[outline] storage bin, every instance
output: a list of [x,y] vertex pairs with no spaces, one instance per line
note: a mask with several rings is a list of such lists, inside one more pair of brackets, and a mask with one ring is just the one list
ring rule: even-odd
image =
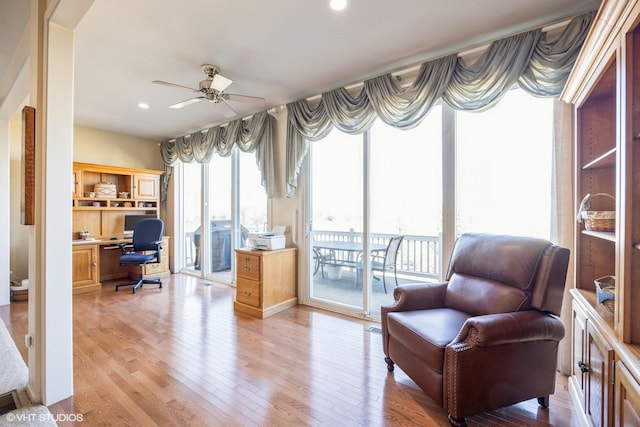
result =
[[100,182],[94,185],[94,191],[97,198],[116,198],[117,192],[115,184],[106,182]]
[[615,276],[609,275],[594,280],[596,288],[596,294],[598,303],[602,304],[612,312],[614,311],[615,307],[615,297],[616,287],[615,289],[616,280]]

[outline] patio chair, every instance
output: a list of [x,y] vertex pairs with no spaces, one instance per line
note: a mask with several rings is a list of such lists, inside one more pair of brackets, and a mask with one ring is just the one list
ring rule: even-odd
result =
[[318,248],[313,247],[313,251],[314,271],[314,275],[318,273],[319,269],[321,272],[322,278],[325,278],[325,272],[324,270],[325,264],[335,264],[336,260],[335,255],[335,251],[331,250],[326,253],[324,253]]
[[[370,265],[373,272],[382,272],[382,281],[385,294],[387,293],[386,282],[386,272],[392,270],[394,274],[395,284],[398,287],[397,274],[397,257],[399,253],[404,236],[400,235],[391,238],[383,255],[373,254],[372,253]],[[357,284],[362,283],[362,271],[364,267],[362,262],[358,262],[356,265],[357,273]],[[374,280],[380,280],[380,277],[374,276]]]

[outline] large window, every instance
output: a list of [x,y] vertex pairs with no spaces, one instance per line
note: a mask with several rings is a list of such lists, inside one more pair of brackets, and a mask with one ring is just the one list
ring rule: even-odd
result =
[[[307,210],[308,233],[309,289],[302,302],[351,314],[379,318],[380,306],[392,303],[395,284],[441,280],[446,272],[445,242],[451,242],[463,232],[480,232],[525,235],[550,238],[551,208],[551,169],[553,107],[552,100],[535,98],[520,90],[512,90],[496,107],[482,112],[469,113],[436,106],[420,125],[410,130],[392,128],[379,121],[363,135],[350,136],[334,130],[324,139],[312,143],[308,161],[309,179]],[[395,235],[403,238],[397,258],[389,262],[387,246]]]
[[520,90],[512,90],[494,108],[480,113],[464,112],[456,113],[456,234],[474,231],[505,234],[525,235],[550,239],[552,133],[553,113],[552,100],[548,98],[535,98]]

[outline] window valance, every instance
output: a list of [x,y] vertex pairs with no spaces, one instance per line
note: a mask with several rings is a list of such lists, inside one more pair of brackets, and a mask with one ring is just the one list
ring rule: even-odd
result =
[[288,104],[286,179],[288,196],[292,195],[296,188],[301,164],[308,150],[309,142],[324,138],[333,127],[350,134],[362,133],[371,127],[377,116],[386,123],[397,128],[408,129],[416,127],[439,100],[458,110],[480,110],[489,108],[494,105],[516,84],[533,95],[540,96],[556,96],[561,92],[566,82],[596,13],[595,11],[573,18],[555,40],[548,40],[548,34],[541,28],[495,41],[488,47],[478,59],[469,64],[456,54],[423,63],[420,68],[414,81],[409,85],[401,85],[393,75],[387,74],[364,82],[362,88],[356,95],[351,95],[344,87],[323,94],[319,102],[312,103],[304,99]]
[[230,122],[226,125],[216,126],[173,139],[161,143],[161,154],[165,167],[162,191],[163,201],[166,197],[166,191],[172,171],[172,166],[178,161],[189,163],[195,161],[199,163],[208,163],[215,153],[223,157],[230,156],[234,145],[244,152],[254,152],[257,166],[261,172],[261,182],[266,191],[268,197],[274,197],[275,185],[275,163],[273,147],[273,140],[274,118],[265,111],[246,119],[240,119]]

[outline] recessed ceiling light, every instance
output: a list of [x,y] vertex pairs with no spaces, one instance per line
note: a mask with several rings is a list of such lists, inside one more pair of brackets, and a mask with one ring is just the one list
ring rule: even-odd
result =
[[139,104],[138,102],[138,107],[142,109],[149,109],[150,107],[150,105],[146,103],[142,102],[140,102]]
[[347,4],[347,0],[330,0],[330,8],[336,11],[340,11],[346,8]]

